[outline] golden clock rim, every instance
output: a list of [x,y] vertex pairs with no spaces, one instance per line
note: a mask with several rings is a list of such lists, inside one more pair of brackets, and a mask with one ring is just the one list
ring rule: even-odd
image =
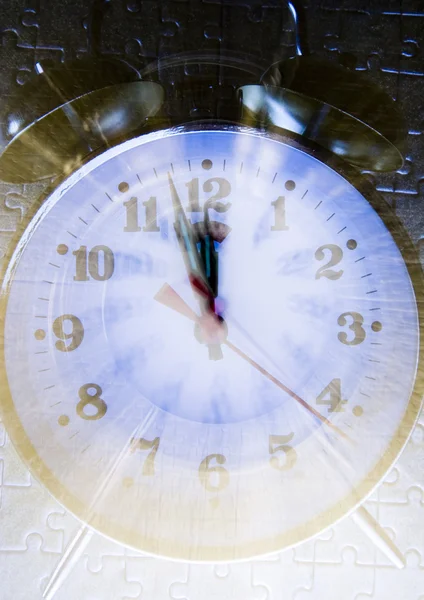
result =
[[[275,128],[262,131],[243,126],[200,122],[140,135],[104,151],[99,151],[88,157],[76,171],[55,181],[36,201],[18,227],[6,253],[0,274],[1,287],[0,298],[0,415],[17,452],[30,471],[67,510],[90,527],[102,534],[129,547],[153,555],[178,560],[200,562],[222,562],[246,560],[280,551],[304,542],[333,525],[353,511],[370,496],[396,461],[408,441],[420,414],[424,389],[424,346],[421,342],[424,337],[424,286],[423,273],[417,252],[404,226],[381,195],[375,190],[370,182],[355,169],[328,151],[298,135]],[[31,443],[16,413],[8,382],[4,356],[5,344],[4,330],[8,299],[8,284],[5,275],[13,259],[16,266],[20,259],[14,255],[25,232],[28,240],[36,222],[34,218],[54,191],[71,182],[73,186],[84,174],[88,167],[95,168],[110,158],[136,146],[141,146],[170,136],[197,132],[239,133],[272,140],[292,147],[305,153],[335,171],[360,192],[380,217],[393,238],[407,268],[415,296],[419,326],[419,349],[416,379],[406,410],[396,432],[377,464],[345,498],[312,519],[282,534],[231,547],[204,546],[199,547],[145,537],[113,524],[107,519],[98,515],[86,522],[88,507],[67,490],[44,463]],[[100,157],[105,159],[98,164],[95,160]],[[59,194],[55,202],[61,199]]]

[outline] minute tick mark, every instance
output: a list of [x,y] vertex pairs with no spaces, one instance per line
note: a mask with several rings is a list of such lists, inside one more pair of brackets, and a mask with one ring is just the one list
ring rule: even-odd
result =
[[60,266],[50,262],[48,264],[56,268],[60,269]]

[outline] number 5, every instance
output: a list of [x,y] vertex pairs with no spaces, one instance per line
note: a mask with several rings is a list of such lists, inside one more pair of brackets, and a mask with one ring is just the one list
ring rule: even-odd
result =
[[275,454],[279,452],[285,453],[286,459],[282,464],[277,456],[272,456],[269,461],[271,466],[275,469],[282,471],[287,471],[294,467],[297,460],[297,452],[290,446],[286,444],[293,439],[294,433],[292,433],[286,436],[282,435],[269,435],[269,454]]

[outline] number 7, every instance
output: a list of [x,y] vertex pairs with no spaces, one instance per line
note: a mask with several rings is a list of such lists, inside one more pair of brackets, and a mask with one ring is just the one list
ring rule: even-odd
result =
[[151,476],[155,474],[154,460],[159,447],[160,442],[160,438],[156,437],[153,441],[149,441],[143,438],[132,438],[130,445],[131,449],[131,453],[135,453],[136,449],[144,450],[148,449],[152,449],[148,455],[144,463],[143,467],[142,474],[146,476]]

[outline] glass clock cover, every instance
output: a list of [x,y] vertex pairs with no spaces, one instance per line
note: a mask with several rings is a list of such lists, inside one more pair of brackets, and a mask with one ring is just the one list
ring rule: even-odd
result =
[[[398,248],[400,234],[382,221],[380,201],[355,182],[349,169],[291,138],[231,128],[180,129],[141,136],[97,156],[60,184],[42,201],[15,247],[3,280],[3,413],[12,438],[32,470],[70,511],[107,535],[144,551],[183,559],[226,560],[249,557],[281,549],[312,536],[357,506],[382,478],[405,444],[421,404],[416,384],[419,355],[419,318],[416,294],[421,294],[420,284]],[[202,299],[186,267],[192,259],[187,243],[212,260],[215,306],[222,324],[212,337],[202,318]],[[175,226],[179,216],[189,229],[185,233]]]

